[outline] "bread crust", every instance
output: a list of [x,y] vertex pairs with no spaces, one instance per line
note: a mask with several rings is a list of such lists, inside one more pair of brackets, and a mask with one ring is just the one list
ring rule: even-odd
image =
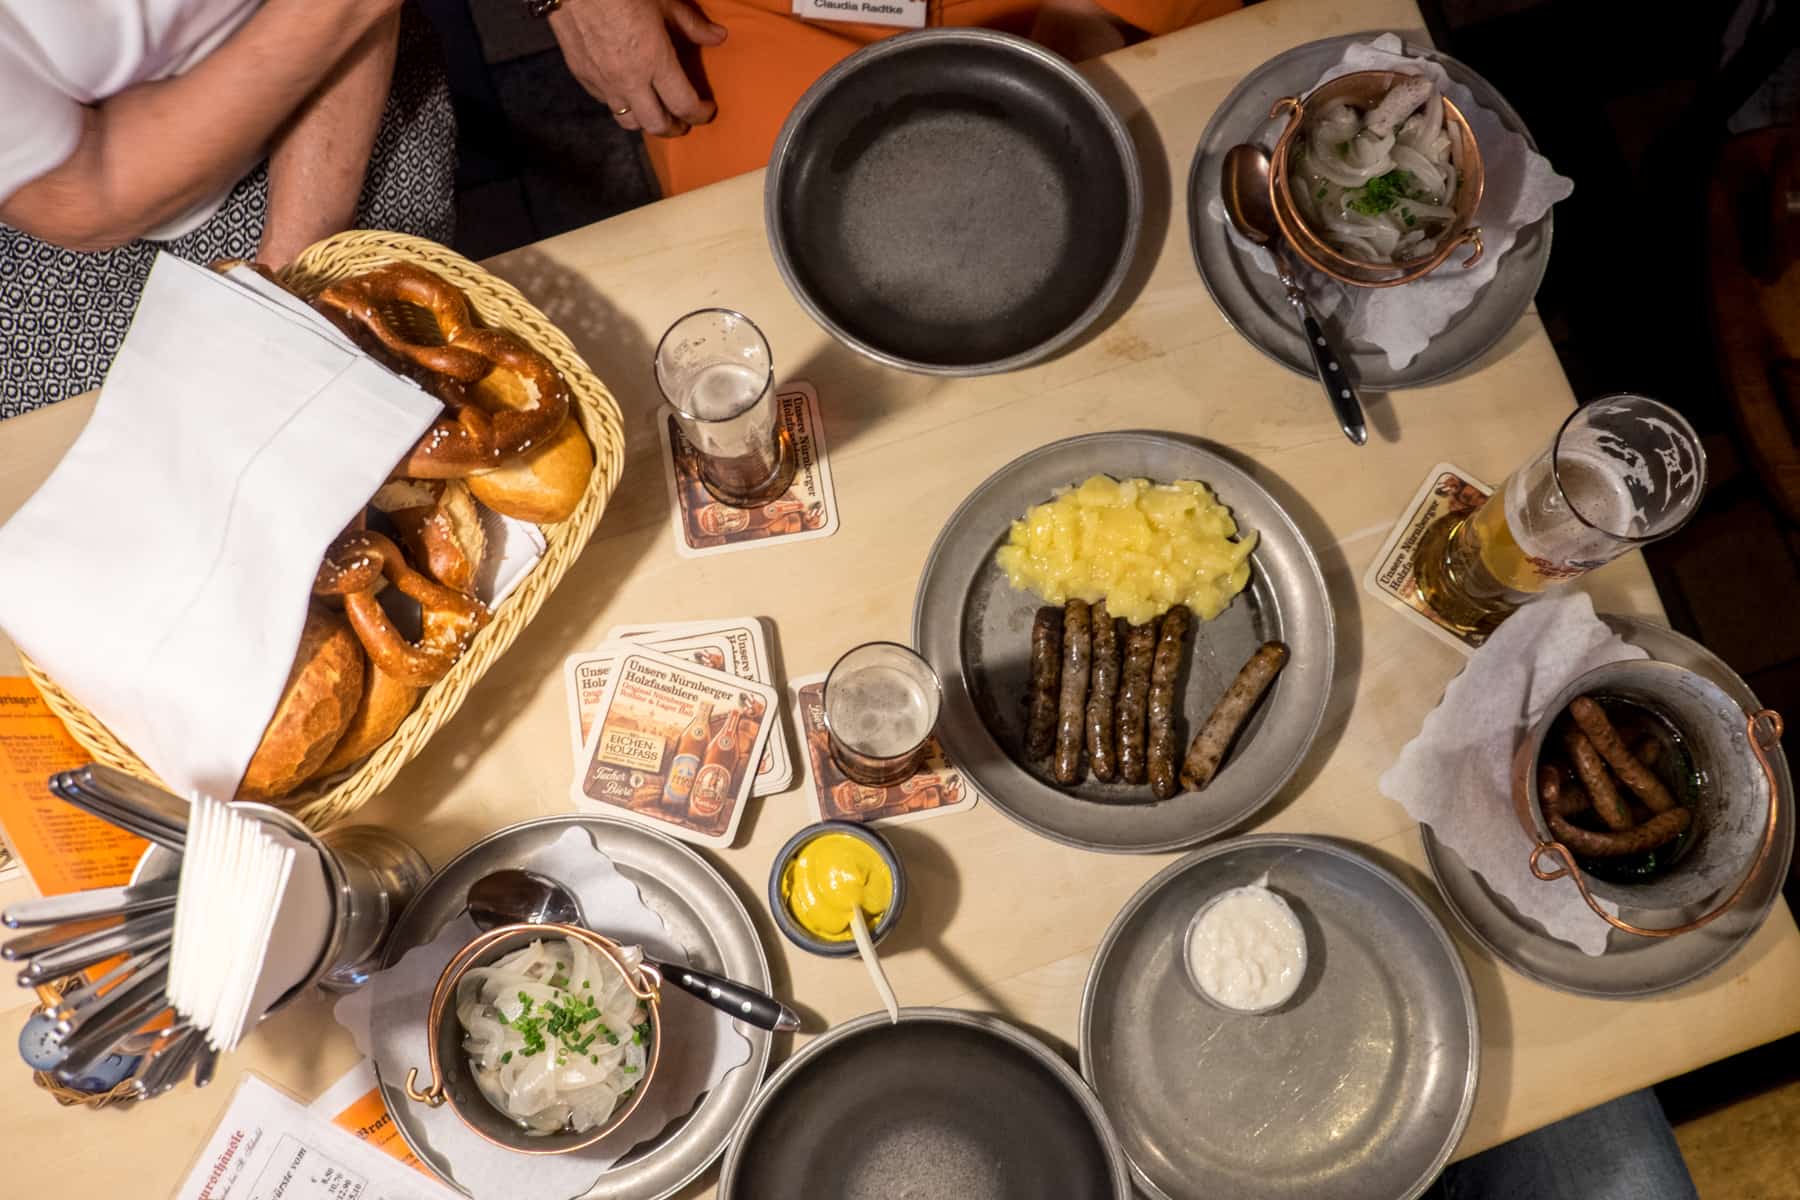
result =
[[279,701],[238,787],[239,800],[276,800],[295,790],[320,767],[349,726],[361,699],[365,667],[364,653],[344,618],[316,604],[310,604],[295,658]]

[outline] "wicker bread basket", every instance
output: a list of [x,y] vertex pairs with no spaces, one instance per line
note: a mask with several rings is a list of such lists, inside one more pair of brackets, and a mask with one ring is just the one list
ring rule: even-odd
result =
[[[337,280],[399,259],[434,271],[464,291],[483,324],[515,333],[548,357],[564,375],[573,399],[572,412],[594,448],[595,467],[586,493],[568,520],[542,528],[548,544],[544,557],[501,605],[448,675],[430,688],[393,735],[358,767],[321,788],[313,784],[277,801],[314,829],[322,829],[345,818],[379,793],[457,711],[469,691],[530,621],[586,545],[618,481],[625,457],[622,418],[616,401],[559,330],[515,288],[444,247],[422,239],[380,231],[350,231],[310,246],[279,278],[287,287],[308,298]],[[154,782],[157,777],[90,712],[21,653],[24,668],[48,704],[80,744],[102,762]]]
[[[139,1096],[134,1077],[127,1077],[110,1089],[102,1092],[85,1092],[59,1083],[49,1071],[33,1070],[33,1081],[39,1087],[47,1091],[58,1104],[65,1107],[75,1106],[93,1109],[134,1102]],[[85,976],[76,976],[36,986],[39,1003],[33,1010],[33,1015],[45,1011],[58,1001],[67,990],[88,981]]]

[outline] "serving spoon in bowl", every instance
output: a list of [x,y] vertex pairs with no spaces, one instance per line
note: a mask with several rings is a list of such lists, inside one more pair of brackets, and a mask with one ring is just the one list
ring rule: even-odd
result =
[[[587,927],[577,899],[564,885],[538,872],[509,867],[483,876],[471,886],[467,895],[468,915],[482,931],[510,924],[563,924]],[[664,979],[720,1011],[765,1030],[788,1032],[800,1029],[800,1018],[788,1006],[755,988],[684,965],[659,962],[646,957],[645,961],[662,973]]]
[[1358,394],[1342,367],[1343,358],[1327,338],[1312,311],[1284,250],[1269,188],[1270,158],[1260,147],[1246,143],[1233,146],[1227,153],[1222,167],[1221,196],[1232,226],[1246,239],[1269,250],[1287,298],[1300,317],[1306,342],[1318,376],[1331,402],[1345,436],[1355,445],[1365,445],[1368,434]]

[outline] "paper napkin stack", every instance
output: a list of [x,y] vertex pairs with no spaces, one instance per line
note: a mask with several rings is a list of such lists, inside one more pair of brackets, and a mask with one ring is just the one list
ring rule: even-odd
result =
[[260,821],[253,813],[198,795],[192,803],[186,850],[182,861],[167,989],[170,1004],[201,1030],[214,1050],[229,1052],[277,999],[310,974],[326,944],[333,908],[318,850],[298,838]]

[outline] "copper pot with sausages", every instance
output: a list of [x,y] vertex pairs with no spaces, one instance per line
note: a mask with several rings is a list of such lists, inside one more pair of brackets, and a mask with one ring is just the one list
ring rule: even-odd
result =
[[[1746,713],[1717,684],[1681,667],[1647,659],[1606,664],[1575,679],[1556,696],[1518,745],[1513,762],[1513,798],[1520,823],[1534,844],[1529,856],[1533,874],[1542,881],[1572,879],[1591,908],[1616,928],[1642,936],[1670,936],[1701,927],[1733,908],[1777,841],[1778,803],[1769,754],[1776,753],[1783,721],[1772,709]],[[1643,927],[1605,912],[1599,899],[1638,911],[1670,913],[1677,919]]]

